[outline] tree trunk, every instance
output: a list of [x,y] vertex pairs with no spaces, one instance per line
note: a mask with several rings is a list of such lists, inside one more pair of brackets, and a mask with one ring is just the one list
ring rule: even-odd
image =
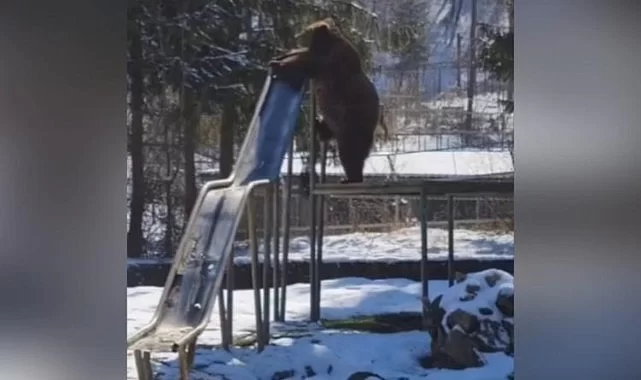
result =
[[237,120],[236,109],[233,102],[226,102],[223,107],[222,123],[220,129],[219,147],[220,155],[219,163],[220,173],[219,172],[220,178],[225,178],[229,176],[233,169],[234,157],[235,127]]
[[461,66],[461,55],[462,57],[461,46],[462,38],[461,34],[457,34],[456,39],[457,39],[456,46],[456,53],[457,57],[456,61],[457,79],[457,88],[460,89],[462,88],[461,77],[462,73]]
[[[171,124],[168,120],[164,120],[164,135],[163,148],[165,151],[165,164],[164,187],[165,193],[166,217],[166,223],[164,241],[164,247],[165,255],[170,256],[174,250],[173,243],[173,234],[174,222],[173,213],[172,184],[175,176],[172,172],[171,142],[170,139],[170,128]],[[161,100],[162,104],[161,109],[166,109],[166,100],[163,94]]]
[[[129,143],[132,167],[132,192],[130,204],[130,215],[129,228],[127,236],[127,256],[131,258],[141,257],[143,252],[144,244],[143,240],[142,221],[145,202],[144,195],[145,191],[144,172],[143,135],[143,95],[142,47],[140,32],[134,22],[129,30],[130,34],[129,53],[131,62],[129,67],[130,89],[131,131],[129,138]],[[133,13],[139,10],[133,8]]]
[[[509,29],[509,33],[514,34],[514,5],[513,1],[508,1],[507,3],[509,16],[508,14]],[[513,102],[514,80],[513,73],[508,80],[507,98],[509,102]]]
[[195,161],[195,155],[197,135],[197,130],[200,119],[201,101],[193,89],[184,87],[183,115],[184,135],[183,144],[185,187],[185,220],[188,220],[191,211],[197,197]]
[[[477,0],[472,0],[471,9],[471,21],[469,41],[469,68],[467,94],[467,111],[465,125],[465,130],[469,133],[473,130],[473,113],[474,97],[476,90],[476,38],[477,16]],[[472,140],[470,135],[466,134],[464,137],[464,145],[469,146]]]

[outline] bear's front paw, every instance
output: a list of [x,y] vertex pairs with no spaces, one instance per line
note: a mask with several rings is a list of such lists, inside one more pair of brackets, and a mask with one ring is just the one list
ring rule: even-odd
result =
[[344,177],[341,181],[340,179],[340,184],[362,183],[364,182],[364,181],[362,176],[357,176],[359,177],[355,177],[349,178],[351,177]]

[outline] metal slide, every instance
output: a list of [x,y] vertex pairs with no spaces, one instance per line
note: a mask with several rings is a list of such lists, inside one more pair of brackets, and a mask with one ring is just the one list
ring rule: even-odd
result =
[[278,78],[270,71],[265,83],[233,173],[226,179],[209,182],[201,189],[180,244],[155,313],[150,323],[128,338],[127,345],[129,349],[145,351],[175,351],[178,347],[188,343],[201,333],[209,322],[215,301],[221,287],[222,279],[231,258],[232,244],[248,197],[256,186],[268,183],[279,178],[282,162],[293,136],[304,92],[304,80],[300,79],[295,83],[286,82]]

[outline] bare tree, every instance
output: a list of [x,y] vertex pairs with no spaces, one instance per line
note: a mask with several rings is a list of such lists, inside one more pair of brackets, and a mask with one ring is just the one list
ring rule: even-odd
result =
[[131,160],[132,193],[131,195],[129,227],[127,237],[127,257],[140,257],[143,252],[143,236],[142,223],[144,208],[144,198],[145,186],[144,179],[143,128],[143,110],[144,100],[143,67],[141,33],[137,22],[142,10],[140,3],[135,3],[129,8],[130,16],[128,23],[129,47],[129,83],[131,119],[131,129],[129,135],[129,149]]

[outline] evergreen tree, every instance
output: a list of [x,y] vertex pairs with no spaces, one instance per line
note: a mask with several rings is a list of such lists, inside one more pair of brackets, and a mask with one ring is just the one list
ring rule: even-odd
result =
[[483,69],[492,74],[495,78],[508,83],[510,92],[508,98],[504,103],[506,112],[512,113],[514,108],[514,103],[512,97],[514,74],[514,7],[513,0],[506,0],[506,5],[508,12],[509,27],[507,29],[489,25],[481,25],[481,35],[484,37],[479,50],[479,61]]
[[[194,158],[200,146],[210,144],[203,136],[218,136],[218,157],[223,175],[229,173],[234,159],[234,149],[243,139],[267,72],[267,62],[274,56],[298,45],[294,36],[308,23],[327,16],[334,16],[349,37],[360,47],[367,59],[367,44],[355,21],[364,18],[362,10],[350,2],[334,0],[222,0],[218,1],[200,0],[131,0],[128,11],[128,63],[127,74],[129,86],[128,121],[128,146],[132,162],[130,214],[128,234],[128,255],[136,258],[145,252],[145,239],[150,233],[143,224],[148,218],[164,224],[166,241],[164,251],[178,243],[171,238],[180,234],[196,195],[196,163]],[[159,205],[165,205],[165,215],[156,220]],[[218,122],[203,126],[202,119],[211,117]],[[164,160],[166,169],[158,169]],[[159,147],[165,153],[157,154]]]
[[[486,42],[481,47],[479,54],[479,62],[484,70],[492,74],[497,79],[508,82],[513,81],[514,71],[514,35],[513,31],[506,31],[499,28],[484,25],[481,29],[486,38]],[[505,105],[507,113],[513,112],[513,100],[507,100]]]

